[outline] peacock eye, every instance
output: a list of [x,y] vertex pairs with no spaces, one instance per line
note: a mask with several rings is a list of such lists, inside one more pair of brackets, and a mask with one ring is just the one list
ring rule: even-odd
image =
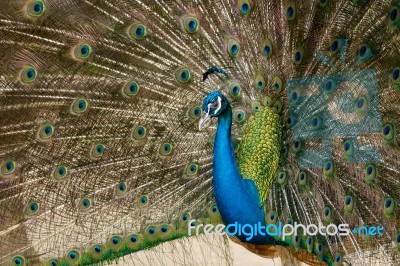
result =
[[10,264],[10,265],[15,266],[21,266],[25,265],[25,258],[19,255],[15,256],[11,259]]
[[162,156],[167,156],[172,154],[173,149],[173,145],[171,143],[165,142],[166,143],[162,143],[159,149],[159,154]]
[[40,204],[38,202],[34,201],[30,202],[27,206],[26,210],[26,214],[30,216],[35,215],[39,212],[40,208]]
[[189,82],[191,78],[191,74],[189,70],[190,69],[184,68],[186,67],[182,67],[175,71],[174,77],[175,75],[175,80],[179,82],[180,83],[185,83]]
[[198,31],[199,23],[197,19],[197,18],[191,16],[187,16],[184,20],[184,27],[186,31],[186,32],[190,33],[194,33]]
[[33,66],[29,66],[23,69],[22,70],[20,76],[20,81],[25,84],[27,84],[31,83],[36,80],[38,73],[38,71]]
[[89,44],[85,43],[83,43],[76,45],[73,49],[73,57],[78,60],[86,60],[91,56],[92,52],[92,48]]
[[188,111],[188,113],[189,117],[193,119],[197,119],[200,118],[201,114],[201,106],[192,106]]
[[262,43],[261,46],[262,52],[268,59],[271,55],[272,56],[274,50],[273,47],[272,41],[267,37]]
[[304,48],[302,47],[298,47],[294,52],[293,59],[295,64],[297,65],[301,65],[303,63],[304,55]]
[[47,260],[43,265],[48,266],[56,266],[61,265],[60,261],[57,259],[51,258]]
[[13,173],[15,170],[15,161],[11,160],[5,160],[7,161],[3,161],[0,166],[0,174],[3,176],[9,175]]
[[148,34],[147,27],[143,24],[141,22],[137,22],[135,23],[129,27],[128,32],[129,37],[130,37],[138,41],[143,40]]
[[242,15],[246,15],[250,14],[250,13],[253,8],[253,1],[251,0],[239,0],[237,4],[238,7],[240,12]]
[[389,13],[388,17],[389,21],[393,26],[398,27],[400,26],[400,6],[398,5],[394,6],[393,6]]
[[236,82],[233,82],[229,83],[229,89],[228,87],[229,94],[230,96],[235,97],[235,98],[240,96],[241,89],[240,85]]
[[256,89],[260,90],[264,89],[265,85],[265,81],[264,77],[260,74],[258,74],[255,79],[254,81]]
[[239,108],[238,108],[234,110],[233,115],[234,121],[238,123],[242,123],[244,122],[246,118],[246,114],[245,114],[244,110],[243,110]]
[[82,97],[75,99],[70,108],[70,112],[75,115],[79,115],[84,113],[87,110],[88,106],[88,101],[84,98]]
[[185,171],[186,177],[191,177],[195,176],[198,172],[198,164],[194,163],[191,163],[187,165]]
[[296,15],[296,8],[295,1],[293,0],[289,0],[287,5],[286,6],[286,16],[287,20],[289,20],[290,21],[295,19]]
[[94,159],[99,159],[104,155],[105,147],[103,144],[96,144],[94,145],[93,145],[90,151],[90,156]]
[[148,203],[148,197],[147,195],[143,195],[139,197],[139,205],[142,207],[146,206]]
[[79,210],[83,212],[84,211],[86,211],[91,208],[92,202],[93,201],[89,198],[84,198],[80,201],[79,206]]
[[32,18],[36,18],[40,16],[44,13],[46,7],[43,1],[41,0],[35,0],[37,1],[32,1],[27,5],[27,9],[26,11],[28,16]]
[[147,128],[143,125],[137,125],[133,130],[131,136],[134,140],[140,140],[145,138],[147,134]]
[[320,7],[325,7],[327,5],[329,1],[327,0],[319,0],[318,3]]
[[125,194],[127,190],[127,184],[125,182],[121,182],[117,184],[116,187],[116,194],[117,196],[121,196]]
[[139,84],[135,81],[131,81],[124,85],[122,92],[124,96],[128,97],[132,97],[137,95],[140,89],[140,88]]
[[336,86],[336,82],[334,80],[330,79],[326,81],[323,88],[325,92],[325,93],[329,95],[334,89]]
[[228,43],[227,47],[228,53],[231,57],[237,57],[239,55],[240,51],[240,45],[238,41],[234,39],[231,39]]
[[37,136],[38,140],[43,141],[49,140],[53,135],[54,133],[54,126],[52,123],[48,122],[47,122],[40,126],[40,127],[38,131]]
[[56,180],[54,181],[59,181],[65,178],[68,173],[68,168],[66,166],[60,165],[53,170],[52,175],[52,177]]
[[367,61],[368,60],[373,57],[374,53],[373,49],[372,49],[371,45],[367,44],[362,44],[359,48],[357,52],[357,63],[363,63]]

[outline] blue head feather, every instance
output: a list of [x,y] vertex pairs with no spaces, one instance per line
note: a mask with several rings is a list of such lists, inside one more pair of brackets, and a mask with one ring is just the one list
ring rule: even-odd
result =
[[[229,105],[229,103],[227,99],[220,91],[216,90],[214,90],[206,96],[204,100],[202,105],[202,109],[205,113],[209,111],[210,116],[215,117],[217,117],[224,113],[227,109]],[[218,106],[218,97],[222,98],[221,99],[221,107],[216,114],[215,112]],[[209,103],[210,104],[210,110],[208,110]]]

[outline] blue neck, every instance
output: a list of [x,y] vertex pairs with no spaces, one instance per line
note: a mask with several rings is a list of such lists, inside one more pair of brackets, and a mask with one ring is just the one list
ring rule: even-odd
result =
[[[259,223],[265,227],[265,212],[258,193],[253,181],[248,179],[243,179],[240,174],[235,158],[234,151],[232,146],[231,137],[232,111],[230,105],[218,118],[218,124],[214,147],[213,170],[213,183],[216,202],[225,224],[233,224],[236,222],[241,225],[248,224],[254,225]],[[250,241],[246,241],[246,236],[242,235],[236,235],[243,241],[258,244],[265,244],[274,242],[270,236],[255,236]]]

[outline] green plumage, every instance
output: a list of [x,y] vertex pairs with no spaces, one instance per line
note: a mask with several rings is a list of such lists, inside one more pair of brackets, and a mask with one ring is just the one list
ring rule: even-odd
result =
[[264,107],[260,110],[255,112],[246,124],[245,128],[243,130],[243,138],[241,141],[238,153],[238,163],[240,172],[243,177],[252,179],[255,183],[260,193],[260,197],[263,201],[267,198],[273,183],[276,179],[276,174],[280,158],[282,137],[279,115],[272,109],[268,107]]

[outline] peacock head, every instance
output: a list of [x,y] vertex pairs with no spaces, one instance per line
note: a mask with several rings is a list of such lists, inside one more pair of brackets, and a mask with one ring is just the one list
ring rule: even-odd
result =
[[207,95],[204,100],[203,103],[202,107],[203,113],[201,118],[199,122],[199,127],[200,131],[201,129],[206,122],[212,117],[217,117],[224,113],[227,109],[229,105],[229,103],[227,99],[220,91],[216,90]]

